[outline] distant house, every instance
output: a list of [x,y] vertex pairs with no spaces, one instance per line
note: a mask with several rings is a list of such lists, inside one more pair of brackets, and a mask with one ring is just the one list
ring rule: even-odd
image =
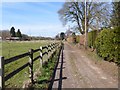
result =
[[8,37],[10,38],[6,38],[6,40],[16,40],[14,41],[22,40],[18,37]]
[[2,39],[2,37],[0,37],[0,42]]

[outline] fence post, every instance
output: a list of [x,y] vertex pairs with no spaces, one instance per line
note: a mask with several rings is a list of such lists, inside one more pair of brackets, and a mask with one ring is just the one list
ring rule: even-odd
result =
[[54,42],[53,44],[53,53],[54,51]]
[[51,44],[51,51],[53,51],[53,44]]
[[4,57],[1,57],[0,55],[0,90],[3,88],[4,88],[5,84],[4,77]]
[[50,51],[51,49],[50,53],[52,50],[52,44],[50,44]]
[[48,62],[49,60],[49,44],[48,46]]
[[30,52],[29,59],[29,68],[30,76],[29,76],[31,80],[32,85],[34,81],[33,78],[33,49],[32,49],[28,51]]
[[49,54],[48,49],[49,51],[49,46],[47,44],[47,50],[46,48],[47,56],[47,61],[49,61],[48,58],[48,52]]
[[41,66],[43,66],[43,62],[42,51],[42,45],[40,48],[40,62]]
[[49,44],[48,47],[48,62],[51,54],[51,44]]

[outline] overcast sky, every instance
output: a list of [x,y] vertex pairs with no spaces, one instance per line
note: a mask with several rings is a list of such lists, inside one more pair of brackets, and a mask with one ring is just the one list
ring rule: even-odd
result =
[[13,25],[15,28],[17,32],[17,29],[20,29],[22,33],[34,36],[49,36],[54,37],[56,34],[66,30],[66,28],[62,26],[62,24],[59,19],[58,10],[62,7],[63,3],[64,2],[3,2],[2,5],[2,30],[10,29]]

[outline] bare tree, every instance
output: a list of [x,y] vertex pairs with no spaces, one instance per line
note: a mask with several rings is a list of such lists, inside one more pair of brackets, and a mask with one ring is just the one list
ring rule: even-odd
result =
[[11,36],[9,30],[2,30],[0,32],[1,33],[0,36],[0,38],[1,36],[4,41],[5,39],[10,37]]
[[[77,25],[76,27],[77,27],[81,34],[84,34],[85,33],[84,29],[85,31],[85,25],[84,27],[85,19],[85,3],[83,2],[65,2],[63,6],[58,12],[59,16],[60,16],[60,20],[61,20],[64,26],[65,24],[66,26],[67,22],[71,22]],[[88,32],[88,28],[97,29],[97,28],[102,26],[110,24],[109,23],[109,19],[111,14],[110,13],[109,7],[110,5],[106,2],[87,2],[86,5],[87,9],[86,13],[87,21],[87,28],[88,26],[87,30]]]
[[58,13],[60,17],[61,22],[62,20],[63,25],[65,25],[69,22],[70,22],[78,29],[81,34],[84,34],[85,32],[85,12],[86,14],[86,32],[88,32],[88,30],[93,29],[91,30],[95,30],[101,27],[103,27],[107,25],[109,25],[109,23],[110,19],[109,19],[111,14],[110,12],[109,5],[110,7],[109,3],[105,2],[86,2],[86,13],[85,10],[85,2],[76,2],[73,0],[75,2],[65,2],[63,6],[58,12]]

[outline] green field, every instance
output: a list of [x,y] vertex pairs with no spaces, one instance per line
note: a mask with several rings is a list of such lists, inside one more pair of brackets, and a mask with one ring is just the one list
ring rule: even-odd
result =
[[2,44],[0,40],[0,56],[2,56]]
[[[12,40],[12,42],[10,41],[2,42],[2,57],[3,55],[5,59],[21,54],[27,52],[31,49],[36,49],[40,47],[41,46],[47,45],[53,42],[54,41],[46,41],[42,40],[44,41],[17,41],[13,42]],[[18,88],[22,87],[23,83],[27,80],[29,79],[29,71],[28,67],[26,68],[19,73],[17,74],[13,77],[7,81],[5,82],[5,86],[8,87],[13,87]],[[29,57],[24,57],[26,58],[23,58],[19,60],[6,65],[5,66],[5,76],[10,73],[10,72],[23,65],[29,61]],[[37,60],[34,62],[33,69],[34,67],[34,71],[39,70],[41,66],[40,67],[40,62],[41,61]],[[39,55],[39,52],[37,52],[34,54],[34,58],[37,55]]]
[[22,41],[18,42],[20,41],[12,42],[14,41],[10,42],[11,41],[2,42],[2,56],[3,56],[6,58],[4,59],[9,58],[13,56],[14,56],[27,52],[31,49],[36,49],[40,47],[41,46],[47,45],[53,42],[51,41],[47,41],[43,40],[41,41]]

